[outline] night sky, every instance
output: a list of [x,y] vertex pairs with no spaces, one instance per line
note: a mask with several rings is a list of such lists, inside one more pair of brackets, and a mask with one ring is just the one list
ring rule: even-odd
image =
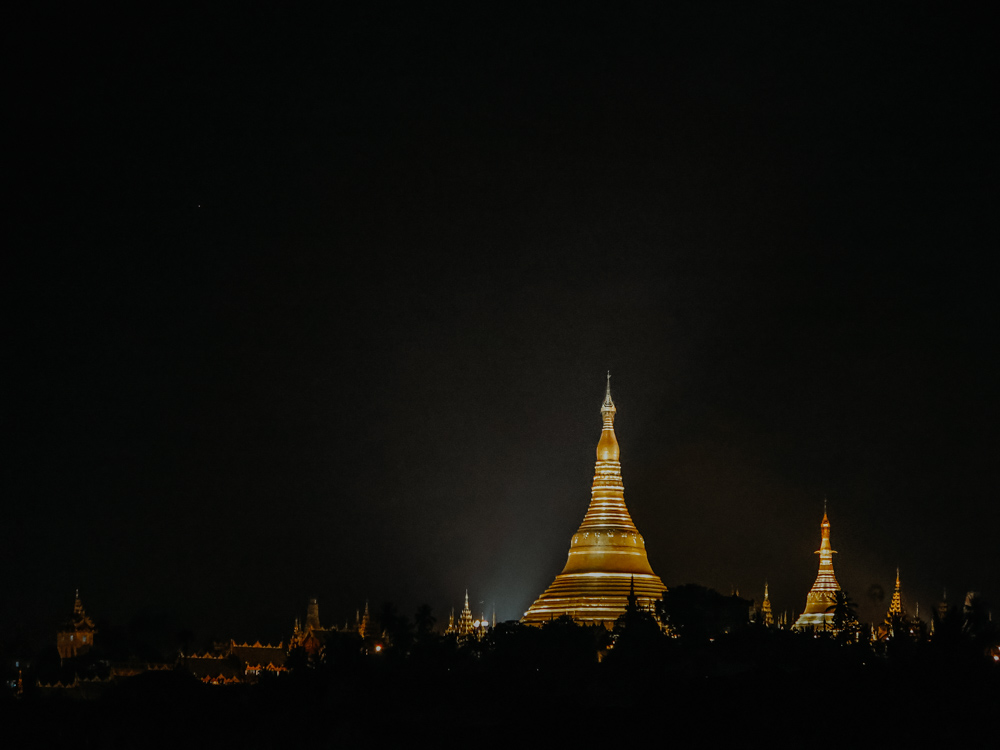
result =
[[[906,604],[927,616],[945,588],[954,604],[973,589],[1000,603],[996,184],[995,33],[984,17],[922,5],[694,4],[643,12],[592,5],[548,11],[497,6],[456,15],[436,9],[332,11],[322,16],[232,8],[218,12],[62,10],[16,18],[4,32],[8,61],[8,232],[1,280],[6,348],[1,630],[51,635],[79,589],[91,616],[125,624],[139,612],[159,613],[206,636],[283,640],[313,595],[326,623],[353,620],[356,608],[391,600],[405,614],[428,602],[441,623],[469,588],[474,610],[516,619],[559,571],[589,501],[606,370],[611,370],[627,504],[665,584],[697,583],[760,600],[767,579],[776,611],[800,612],[815,574],[824,497],[828,499],[837,576],[868,619],[883,616],[899,564]],[[887,590],[877,607],[865,595],[873,582]]]

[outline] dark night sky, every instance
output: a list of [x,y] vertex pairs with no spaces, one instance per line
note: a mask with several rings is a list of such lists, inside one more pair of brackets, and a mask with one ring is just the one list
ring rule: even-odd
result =
[[900,564],[906,601],[930,608],[946,585],[953,601],[972,588],[999,602],[996,270],[996,122],[986,114],[995,95],[994,30],[985,20],[919,3],[894,7],[838,6],[836,14],[795,4],[690,6],[652,12],[482,10],[458,17],[438,10],[332,12],[321,17],[235,10],[194,15],[97,13],[93,8],[19,19],[4,32],[12,84],[7,250],[2,276],[8,358],[3,419],[9,437],[2,512],[3,630],[53,631],[78,585],[91,614],[123,623],[143,609],[204,633],[279,640],[315,594],[325,619],[343,621],[356,607],[391,600],[407,613],[426,600],[441,621],[465,593],[502,619],[518,617],[560,569],[589,499],[605,371],[611,368],[627,500],[656,571],[668,585],[694,582],[759,598],[767,578],[776,609],[799,612],[814,576],[823,498],[829,499],[838,577],[869,618],[868,585],[890,586]]

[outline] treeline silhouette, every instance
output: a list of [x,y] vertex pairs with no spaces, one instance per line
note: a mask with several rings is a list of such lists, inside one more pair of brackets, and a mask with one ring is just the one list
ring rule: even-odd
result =
[[[376,613],[376,633],[330,632],[314,654],[300,648],[290,651],[285,675],[262,674],[257,685],[216,686],[203,684],[182,670],[148,672],[112,683],[97,701],[76,701],[26,686],[23,698],[4,697],[7,734],[40,746],[72,741],[76,747],[201,746],[279,746],[310,740],[322,747],[346,743],[501,742],[525,743],[668,740],[709,746],[765,739],[767,744],[798,744],[828,735],[893,737],[903,727],[907,740],[953,741],[975,726],[989,727],[1000,699],[1000,665],[992,657],[1000,643],[1000,633],[985,611],[968,612],[955,608],[935,618],[932,638],[902,634],[877,643],[835,632],[806,634],[768,627],[748,616],[750,602],[695,586],[677,586],[668,593],[656,614],[632,607],[611,627],[578,625],[566,616],[536,628],[505,621],[478,638],[435,633],[431,609],[423,605],[410,620],[389,603]],[[96,669],[104,660],[97,650],[61,668]]]

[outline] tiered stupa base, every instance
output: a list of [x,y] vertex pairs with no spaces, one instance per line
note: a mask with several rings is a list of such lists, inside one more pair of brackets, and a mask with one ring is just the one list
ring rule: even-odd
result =
[[567,614],[579,623],[611,625],[626,609],[633,579],[638,606],[652,608],[654,602],[662,597],[667,588],[656,575],[644,574],[592,573],[570,573],[559,575],[543,594],[535,601],[521,621],[528,624],[541,624]]
[[818,613],[803,613],[796,621],[793,628],[797,630],[808,630],[812,629],[819,630],[826,630],[833,629],[833,615],[829,613],[824,614]]

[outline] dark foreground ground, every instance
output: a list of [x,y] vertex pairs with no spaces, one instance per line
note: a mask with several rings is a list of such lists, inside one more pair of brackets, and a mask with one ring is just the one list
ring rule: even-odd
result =
[[249,686],[209,686],[181,672],[148,673],[114,684],[98,700],[74,700],[60,696],[30,695],[1,704],[5,747],[123,748],[128,747],[310,747],[440,745],[455,743],[475,747],[644,743],[712,747],[748,742],[783,747],[821,742],[828,747],[866,747],[899,741],[918,746],[941,743],[997,747],[996,715],[1000,699],[1000,670],[988,662],[940,663],[921,658],[897,662],[825,657],[818,651],[834,647],[818,643],[816,658],[803,658],[796,663],[699,660],[698,654],[657,654],[584,665],[573,664],[528,668],[523,664],[467,663],[454,668],[427,668],[408,663],[376,662],[304,671]]

